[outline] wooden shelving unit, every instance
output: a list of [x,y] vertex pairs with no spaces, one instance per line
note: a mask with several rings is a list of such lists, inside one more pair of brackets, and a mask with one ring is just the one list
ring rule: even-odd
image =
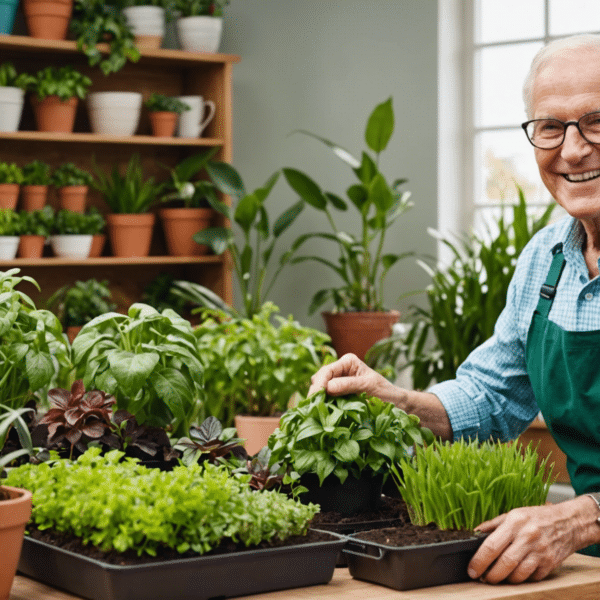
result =
[[[89,91],[140,91],[145,99],[153,92],[168,95],[201,95],[216,102],[216,116],[199,139],[152,137],[148,114],[143,109],[137,133],[130,137],[99,135],[91,132],[85,101],[79,103],[74,132],[70,134],[45,133],[37,131],[31,106],[27,95],[19,132],[0,132],[1,160],[23,165],[35,159],[43,160],[54,167],[64,162],[73,162],[81,168],[93,171],[94,166],[105,171],[127,163],[133,153],[139,153],[145,173],[160,182],[168,177],[167,169],[191,154],[219,146],[218,159],[229,162],[232,158],[232,67],[240,59],[236,55],[195,53],[178,50],[145,50],[137,63],[128,62],[119,72],[106,76],[96,67],[90,67],[84,54],[78,51],[74,41],[41,40],[21,35],[0,35],[0,62],[11,61],[19,72],[34,73],[48,65],[62,66],[68,64],[90,77],[93,83]],[[110,256],[110,246],[101,258],[82,261],[60,259],[50,256],[35,260],[0,261],[0,269],[21,268],[21,275],[33,276],[43,290],[39,293],[28,283],[27,292],[37,303],[42,303],[61,285],[80,279],[108,279],[115,300],[122,307],[140,299],[142,291],[150,281],[163,272],[207,285],[228,302],[232,303],[231,263],[228,256],[215,257],[181,258],[167,256],[161,225],[156,221],[150,257],[136,259],[126,259]],[[104,212],[108,210],[99,194],[92,189],[88,196],[88,204]],[[54,191],[50,189],[49,204],[58,206]]]

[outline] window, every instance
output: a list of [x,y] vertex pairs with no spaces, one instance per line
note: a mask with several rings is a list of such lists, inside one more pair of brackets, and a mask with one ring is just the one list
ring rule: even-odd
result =
[[526,119],[521,93],[522,85],[533,56],[547,42],[563,36],[586,32],[600,32],[600,13],[597,0],[440,0],[439,127],[439,230],[466,231],[472,228],[481,232],[497,218],[502,203],[516,200],[515,181],[523,189],[531,212],[541,211],[551,199],[540,180],[532,149],[519,124]]

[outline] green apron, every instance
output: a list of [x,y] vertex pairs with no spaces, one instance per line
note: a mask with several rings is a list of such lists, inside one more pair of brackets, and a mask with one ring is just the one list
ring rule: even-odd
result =
[[[567,467],[573,487],[577,495],[600,491],[600,331],[566,331],[548,319],[557,286],[565,264],[561,242],[552,249],[553,258],[546,282],[541,288],[539,300],[528,333],[526,349],[527,370],[538,406],[549,430],[558,445],[567,457]],[[600,556],[600,543],[584,549],[582,553]]]

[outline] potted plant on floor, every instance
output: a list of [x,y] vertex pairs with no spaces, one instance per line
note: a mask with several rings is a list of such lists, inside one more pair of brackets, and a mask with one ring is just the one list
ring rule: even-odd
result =
[[280,415],[285,412],[294,395],[307,393],[311,377],[326,361],[335,359],[335,354],[327,344],[328,336],[313,329],[303,327],[290,316],[286,319],[276,314],[278,308],[267,301],[259,313],[251,317],[231,316],[223,311],[205,311],[201,322],[194,330],[197,353],[204,366],[205,382],[204,416],[215,415],[226,427],[235,424],[239,437],[245,439],[248,454],[253,455],[266,445],[269,436],[279,424]]
[[23,10],[28,30],[31,37],[44,39],[59,40],[65,40],[73,8],[73,0],[23,0]]
[[52,230],[55,216],[54,211],[51,206],[47,205],[40,210],[24,211],[20,211],[20,239],[18,249],[18,256],[22,258],[42,258],[45,243]]
[[[342,280],[341,286],[319,290],[314,296],[309,307],[309,315],[329,301],[333,303],[333,311],[323,313],[328,332],[339,355],[352,351],[363,360],[368,349],[377,341],[391,334],[391,327],[399,318],[398,311],[386,311],[383,296],[385,279],[391,267],[400,260],[413,254],[409,251],[385,253],[385,236],[397,220],[411,205],[409,192],[399,190],[407,179],[397,179],[391,183],[387,182],[378,165],[381,152],[386,149],[394,128],[394,114],[391,98],[375,107],[366,124],[365,139],[369,150],[374,153],[374,158],[365,150],[360,161],[334,143],[309,132],[301,132],[322,142],[353,169],[359,181],[346,190],[350,203],[356,210],[360,225],[357,235],[341,230],[336,224],[332,209],[347,210],[348,203],[336,194],[322,191],[318,184],[303,172],[290,168],[283,169],[283,173],[289,185],[305,203],[324,213],[331,228],[331,232],[310,232],[299,237],[292,246],[294,257],[291,262],[315,261],[331,268]],[[339,259],[335,261],[312,255],[297,256],[298,250],[308,242],[322,239],[332,242],[339,251]]]
[[20,187],[23,180],[23,176],[22,169],[14,163],[0,162],[0,208],[16,209]]
[[84,212],[85,210],[88,190],[93,180],[92,175],[87,171],[78,167],[73,162],[67,162],[59,165],[52,174],[51,183],[58,190],[59,208],[69,210],[76,212]]
[[19,244],[19,237],[21,230],[21,220],[18,213],[11,209],[0,208],[0,260],[13,260],[16,256]]
[[33,94],[31,99],[38,130],[44,132],[73,133],[75,118],[78,101],[84,99],[92,82],[91,79],[75,70],[71,65],[61,67],[49,66],[37,72],[34,82],[30,84],[29,89]]
[[[392,468],[400,492],[407,503],[413,525],[393,529],[356,533],[344,551],[347,557],[350,572],[354,577],[401,590],[465,581],[469,579],[467,572],[468,563],[485,536],[473,534],[473,529],[481,523],[518,507],[544,505],[552,479],[552,468],[546,469],[546,462],[538,466],[536,452],[529,446],[523,454],[518,444],[506,444],[490,441],[480,443],[476,440],[445,443],[436,440],[425,447],[417,446],[414,455],[401,458]],[[436,564],[436,569],[423,569],[422,564]]]
[[[309,522],[318,507],[305,506],[282,494],[271,491],[253,491],[243,479],[231,476],[227,469],[209,464],[176,467],[170,472],[148,469],[134,462],[121,460],[122,453],[115,451],[100,457],[100,448],[91,448],[75,462],[62,458],[49,465],[23,465],[11,471],[8,478],[9,484],[20,485],[33,492],[33,513],[19,568],[25,574],[52,584],[61,573],[61,586],[75,595],[103,600],[126,594],[130,600],[188,599],[191,590],[200,589],[203,597],[236,596],[326,582],[332,578],[336,555],[345,540],[322,532],[309,531]],[[82,541],[76,553],[61,551],[53,534],[59,528],[71,537]],[[120,565],[88,559],[85,549],[95,545],[101,552],[118,554]],[[99,587],[95,582],[100,572],[108,585]],[[262,574],[258,577],[248,578],[248,571]]]
[[173,137],[175,132],[179,115],[186,110],[190,110],[189,106],[177,98],[155,93],[152,93],[143,104],[149,112],[153,136],[169,137]]
[[197,52],[209,52],[213,53],[218,51],[221,39],[223,24],[223,7],[229,4],[229,0],[174,0],[173,9],[180,14],[176,24],[179,41],[183,50]]
[[104,200],[110,209],[110,213],[106,217],[109,239],[111,244],[113,255],[125,257],[141,257],[149,255],[155,217],[154,213],[148,212],[161,192],[162,186],[155,183],[154,177],[145,178],[139,154],[133,154],[125,169],[125,174],[121,174],[116,164],[109,175],[95,167],[96,176],[92,184],[102,195]]
[[300,499],[320,504],[323,511],[335,510],[343,514],[350,514],[372,510],[380,502],[382,486],[392,465],[408,453],[413,446],[431,442],[434,438],[428,429],[420,427],[418,417],[406,413],[392,404],[364,394],[345,397],[330,397],[322,390],[301,401],[282,416],[280,426],[269,439],[269,447],[272,451],[271,462],[280,463],[302,476],[299,482],[309,490]]
[[190,156],[178,163],[170,172],[170,178],[163,188],[164,194],[159,200],[168,206],[159,209],[159,214],[162,222],[168,253],[174,256],[197,256],[207,253],[209,248],[204,244],[198,244],[193,238],[194,234],[209,227],[214,211],[213,207],[219,208],[222,204],[217,195],[217,189],[211,182],[203,180],[194,180],[204,169],[209,160],[214,156],[218,149],[214,148],[205,153]]
[[25,73],[18,74],[13,63],[7,61],[0,64],[0,131],[10,132],[14,132],[18,130],[22,113],[25,91],[33,80],[32,76]]
[[46,203],[48,188],[52,180],[51,175],[51,166],[37,159],[23,166],[22,170],[23,174],[23,180],[21,190],[21,210],[30,211],[41,210]]
[[84,259],[88,258],[90,252],[93,239],[93,234],[96,230],[97,226],[97,219],[96,214],[89,214],[61,209],[56,214],[52,228],[52,234],[50,240],[51,246],[54,253],[57,257],[76,259]]
[[[87,56],[90,66],[98,66],[105,75],[119,71],[126,64],[127,60],[135,62],[139,59],[140,53],[135,44],[134,36],[123,14],[115,8],[105,4],[104,0],[75,0],[73,15],[70,24],[70,30],[76,40],[77,48]],[[103,53],[98,45],[102,43],[108,43],[108,53]]]
[[63,286],[53,293],[47,302],[47,308],[55,313],[62,324],[71,344],[84,325],[93,319],[97,317],[116,310],[116,305],[111,300],[111,292],[108,286],[108,281],[99,281],[93,278],[85,281],[77,281],[73,284]]

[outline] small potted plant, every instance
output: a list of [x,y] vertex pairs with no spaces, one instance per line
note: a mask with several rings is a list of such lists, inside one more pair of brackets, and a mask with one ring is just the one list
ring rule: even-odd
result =
[[66,39],[69,22],[73,8],[73,0],[23,0],[23,10],[28,30],[31,37],[45,39],[58,40],[62,40]]
[[46,203],[48,188],[51,182],[51,166],[37,159],[23,166],[22,170],[23,174],[23,180],[21,190],[21,208],[26,211],[32,211],[42,209]]
[[[135,44],[134,35],[131,30],[124,15],[113,7],[109,6],[102,0],[75,0],[73,15],[70,22],[70,31],[74,35],[78,49],[86,55],[90,66],[98,66],[105,75],[119,71],[125,65],[128,59],[134,62],[139,61],[140,53]],[[102,43],[108,43],[108,53],[103,53],[98,45]]]
[[0,208],[16,209],[19,194],[20,186],[23,181],[23,176],[22,169],[14,163],[0,162]]
[[[365,151],[360,161],[333,142],[307,132],[302,132],[322,142],[353,169],[359,181],[347,189],[350,206],[356,209],[359,226],[355,234],[343,231],[336,224],[333,210],[347,210],[349,204],[336,194],[322,191],[318,184],[304,173],[293,168],[284,168],[283,173],[289,185],[304,202],[323,213],[331,228],[331,232],[310,232],[299,237],[292,245],[293,263],[312,261],[329,266],[342,280],[341,285],[320,290],[314,295],[309,308],[310,314],[329,301],[333,303],[333,311],[323,312],[328,331],[339,356],[351,351],[364,360],[366,352],[377,341],[391,334],[391,326],[399,319],[399,312],[386,310],[383,296],[385,279],[391,267],[400,260],[414,253],[410,251],[386,253],[385,241],[386,235],[399,218],[412,204],[409,200],[410,193],[400,189],[407,179],[397,179],[389,184],[379,169],[380,153],[386,149],[394,128],[394,113],[391,98],[375,107],[369,117],[365,131],[367,146],[374,156]],[[299,248],[314,240],[327,240],[340,252],[338,260],[324,261],[322,256],[297,255]]]
[[89,257],[94,233],[97,227],[97,218],[95,214],[82,213],[61,209],[56,214],[52,229],[52,234],[50,238],[51,247],[55,255],[62,258],[80,259],[85,259]]
[[77,281],[71,285],[67,284],[58,289],[47,301],[47,308],[55,313],[61,322],[71,344],[84,325],[95,318],[115,310],[117,306],[111,300],[111,292],[108,286],[108,281],[98,281],[93,278],[85,281]]
[[144,103],[149,112],[152,130],[154,136],[167,137],[171,137],[174,135],[179,115],[186,110],[190,110],[189,106],[177,98],[155,93],[152,93]]
[[76,212],[84,212],[85,210],[88,190],[93,180],[92,175],[87,171],[78,167],[73,162],[67,162],[59,165],[52,174],[51,183],[58,190],[59,208],[69,210]]
[[229,4],[229,0],[174,0],[174,8],[180,15],[176,23],[179,40],[182,48],[187,51],[213,53],[218,51],[221,39],[223,24],[223,7]]
[[49,66],[38,71],[33,82],[28,86],[32,93],[32,102],[38,130],[45,132],[52,132],[71,133],[74,128],[75,117],[78,101],[84,99],[92,82],[90,78],[78,72],[70,64],[62,67]]
[[47,205],[40,210],[26,211],[20,211],[20,240],[18,250],[18,256],[22,258],[41,258],[46,240],[51,233],[54,221],[54,211],[51,206]]
[[14,132],[18,130],[22,113],[25,91],[33,80],[32,76],[25,73],[18,74],[12,62],[3,62],[0,66],[0,131],[10,132]]
[[135,256],[141,257],[149,254],[155,217],[154,213],[148,212],[150,208],[160,194],[162,186],[155,183],[154,177],[145,178],[139,154],[133,154],[127,166],[123,175],[115,165],[109,175],[95,167],[96,176],[92,184],[101,194],[110,210],[106,217],[109,239],[111,244],[113,255],[130,257]]
[[12,209],[6,208],[0,208],[0,260],[13,260],[16,256],[19,243],[19,237],[21,230],[21,220],[17,212]]

